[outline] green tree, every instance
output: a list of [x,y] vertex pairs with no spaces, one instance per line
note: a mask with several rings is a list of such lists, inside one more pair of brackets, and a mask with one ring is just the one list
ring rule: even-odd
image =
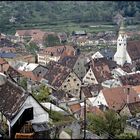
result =
[[122,118],[118,117],[118,116],[114,111],[110,110],[104,112],[104,116],[98,116],[91,113],[90,112],[87,116],[89,123],[88,128],[91,132],[92,131],[97,134],[100,135],[106,132],[107,133],[109,137],[115,137],[115,135],[118,135],[123,132],[125,124],[125,119],[123,116]]
[[47,47],[58,46],[56,45],[61,45],[60,41],[57,35],[51,35],[51,34],[47,36],[45,40],[45,44]]
[[136,139],[136,136],[134,134],[130,133],[122,133],[119,135],[115,137],[118,139]]
[[35,98],[40,102],[44,102],[49,101],[49,97],[50,91],[49,93],[49,88],[47,87],[43,84],[41,84],[38,92],[34,92],[32,93]]
[[27,80],[28,79],[24,78],[20,81],[20,85],[26,90],[27,90]]

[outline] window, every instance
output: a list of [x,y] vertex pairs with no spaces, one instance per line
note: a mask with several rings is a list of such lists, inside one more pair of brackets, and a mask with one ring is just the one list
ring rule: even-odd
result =
[[86,77],[86,79],[91,79],[88,77]]
[[71,92],[71,90],[67,91],[70,92]]
[[73,80],[76,81],[76,79]]
[[68,76],[71,77],[71,75]]
[[80,90],[76,89],[77,92]]
[[79,65],[79,62],[76,64]]
[[76,85],[79,86],[79,83]]
[[70,82],[70,79],[68,79],[67,82]]
[[89,73],[90,76],[93,74]]
[[64,89],[65,88],[68,86],[64,85]]
[[94,80],[94,78],[91,78],[91,80]]
[[119,46],[121,46],[121,43],[119,43]]

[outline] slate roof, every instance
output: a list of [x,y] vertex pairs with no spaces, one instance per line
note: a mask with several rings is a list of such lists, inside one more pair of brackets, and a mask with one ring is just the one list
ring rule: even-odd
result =
[[95,60],[91,61],[90,66],[91,64],[91,69],[92,69],[96,78],[99,83],[101,83],[106,80],[112,79],[111,72],[111,68],[112,70],[114,66],[114,62],[112,61],[110,61],[105,58],[99,58],[97,59],[93,59]]
[[9,65],[7,68],[6,72],[9,76],[10,74],[10,77],[14,78],[17,77],[21,77],[22,75],[15,69],[11,66]]
[[130,57],[133,61],[137,59],[140,59],[140,41],[138,40],[139,41],[135,40],[137,41],[128,41],[127,44],[127,50]]
[[52,96],[56,98],[57,101],[62,101],[65,97],[66,99],[66,93],[62,90],[56,90],[58,91],[53,91],[51,94]]
[[82,93],[83,92],[87,99],[88,98],[95,96],[91,93],[94,92],[96,96],[96,93],[99,93],[102,88],[102,86],[98,84],[94,84],[96,85],[90,85],[82,87],[81,88]]
[[140,73],[134,73],[136,74],[132,74],[121,76],[119,77],[120,81],[122,84],[122,85],[126,86],[124,85],[130,85],[135,86],[140,85]]
[[[8,120],[12,120],[14,117],[18,112],[26,99],[27,99],[28,95],[29,94],[25,94],[25,92],[22,88],[18,86],[14,83],[11,81],[7,79],[4,84],[0,85],[0,113],[1,111]],[[0,79],[1,81],[1,77]]]
[[104,57],[109,58],[107,57],[112,58],[113,58],[115,53],[115,51],[113,49],[109,48],[104,48],[106,49],[102,49],[99,51]]
[[48,80],[48,84],[54,87],[55,88],[59,88],[70,73],[71,71],[70,69],[59,64],[54,62],[51,62],[47,68],[49,69],[46,74],[43,78],[47,80]]
[[64,56],[64,57],[59,59],[58,63],[60,63],[62,65],[67,67],[71,69],[73,68],[78,58],[77,56]]
[[16,54],[14,53],[7,52],[9,53],[0,53],[0,57],[3,58],[15,58],[16,56]]

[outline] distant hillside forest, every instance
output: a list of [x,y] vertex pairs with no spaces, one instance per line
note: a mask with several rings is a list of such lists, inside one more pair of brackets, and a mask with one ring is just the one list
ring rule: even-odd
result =
[[[31,23],[38,24],[36,23],[47,24],[54,24],[73,22],[77,23],[86,22],[112,22],[112,18],[119,12],[120,13],[125,17],[135,17],[135,19],[140,20],[140,2],[138,1],[1,1],[0,4],[0,31],[12,27],[16,26],[20,27],[20,25],[25,23],[26,24]],[[9,21],[12,17],[15,18],[15,22],[11,22]]]

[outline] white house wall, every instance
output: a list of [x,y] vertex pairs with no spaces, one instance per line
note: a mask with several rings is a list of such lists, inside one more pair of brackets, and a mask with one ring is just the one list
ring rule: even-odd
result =
[[32,96],[29,96],[26,101],[25,100],[24,106],[32,106],[33,108],[33,112],[34,120],[33,118],[32,123],[38,123],[45,122],[49,122],[49,115],[48,114],[38,103]]
[[98,84],[98,83],[94,74],[91,68],[90,68],[85,76],[84,75],[83,81],[84,83],[93,84]]
[[104,96],[102,92],[101,90],[99,94],[93,102],[91,102],[92,106],[96,106],[103,105],[108,106],[108,105]]

